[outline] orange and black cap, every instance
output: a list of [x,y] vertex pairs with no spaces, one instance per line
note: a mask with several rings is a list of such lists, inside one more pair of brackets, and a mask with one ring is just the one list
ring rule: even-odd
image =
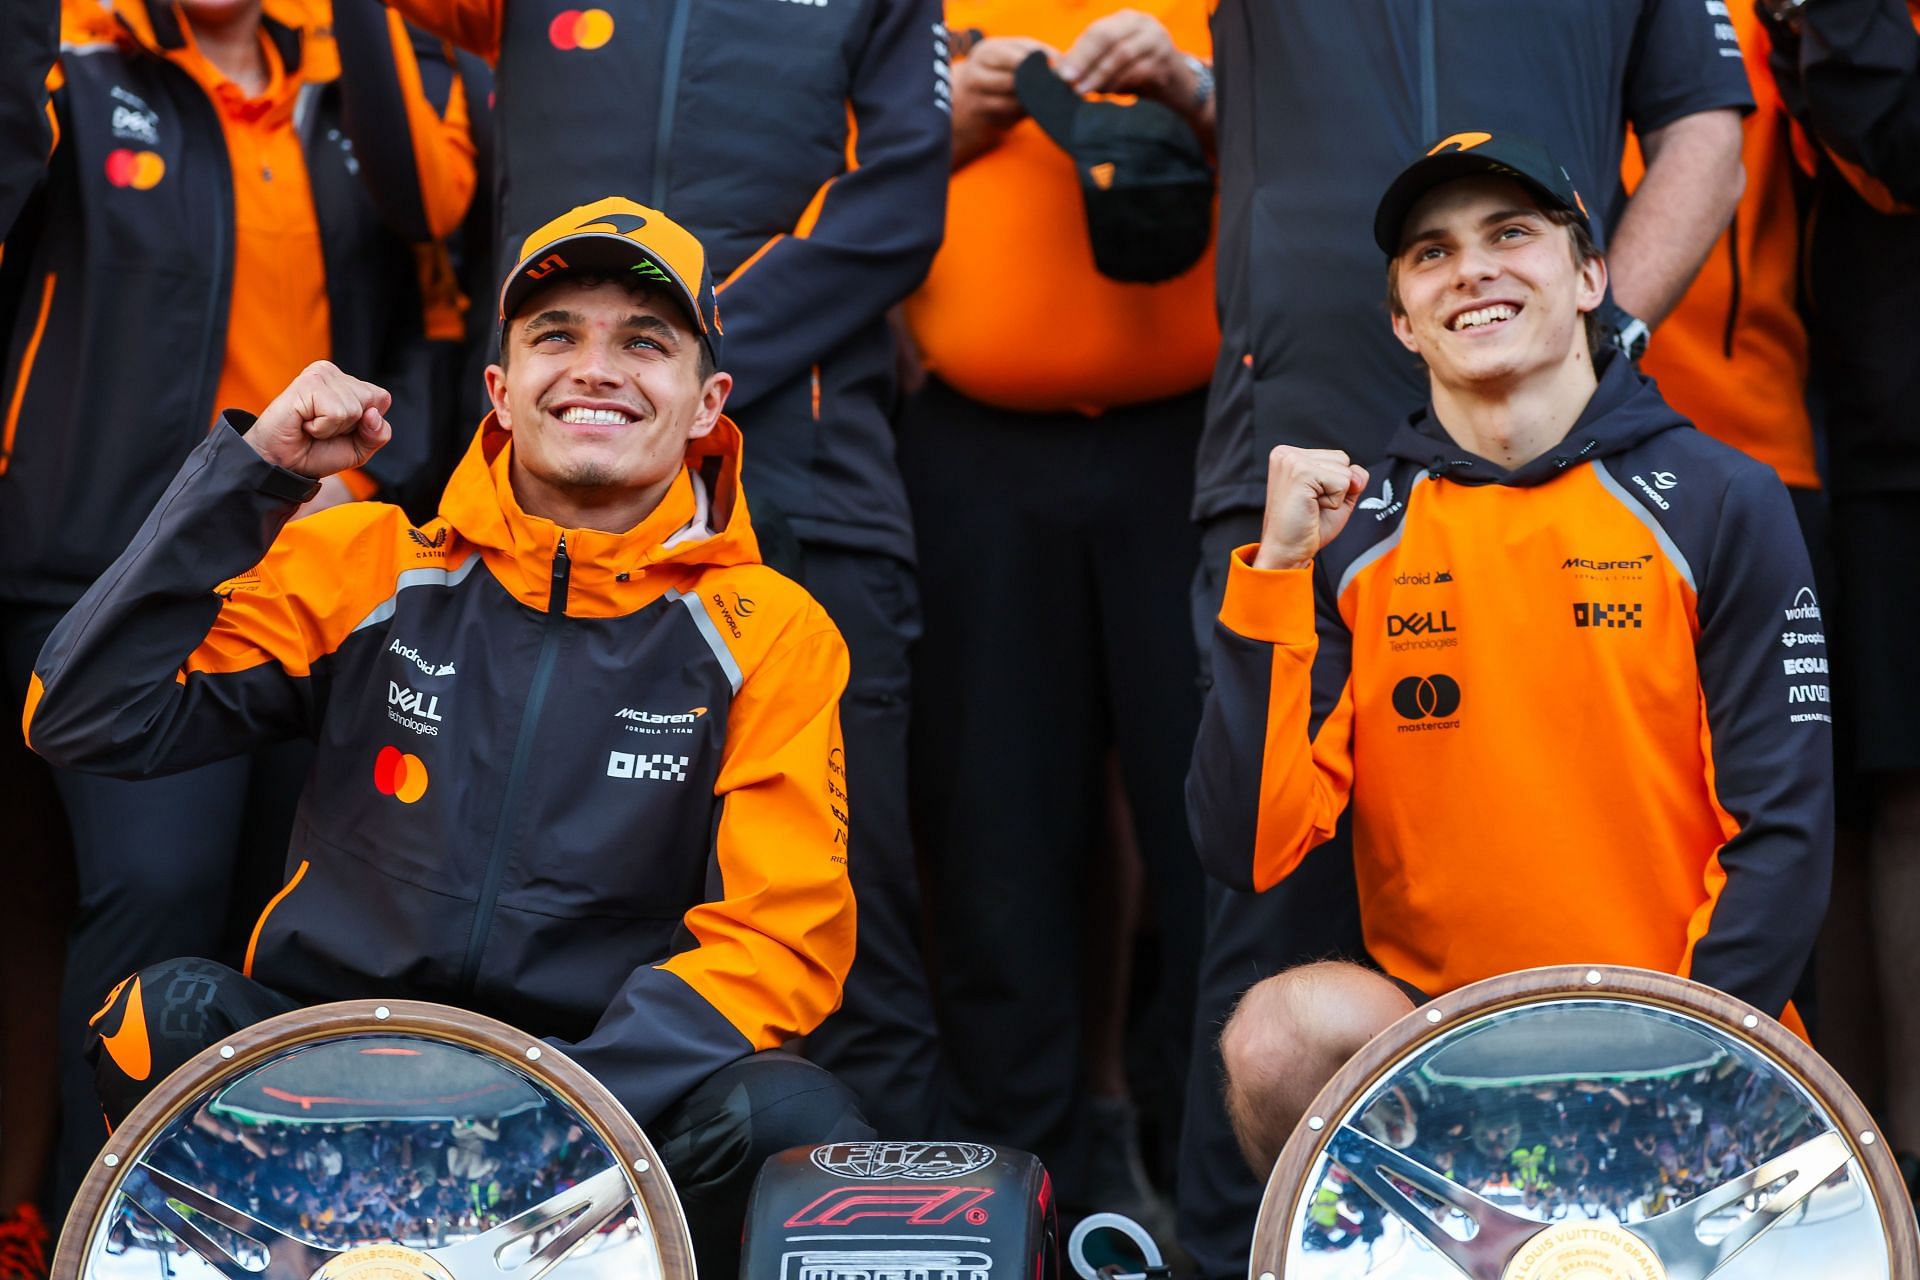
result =
[[1396,177],[1378,204],[1374,222],[1375,241],[1389,258],[1398,255],[1406,218],[1418,201],[1434,187],[1462,178],[1491,175],[1516,179],[1531,189],[1546,207],[1561,209],[1573,214],[1592,232],[1589,214],[1567,170],[1553,159],[1541,144],[1517,135],[1462,131],[1437,142]]
[[518,262],[508,274],[501,289],[498,319],[503,330],[531,294],[562,273],[629,273],[666,291],[680,302],[718,368],[722,336],[715,292],[705,250],[699,240],[665,214],[622,197],[612,196],[575,208],[539,228],[525,239]]

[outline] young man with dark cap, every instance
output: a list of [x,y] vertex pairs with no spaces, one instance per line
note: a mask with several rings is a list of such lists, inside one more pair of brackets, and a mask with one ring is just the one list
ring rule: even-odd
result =
[[1798,1026],[1787,1001],[1821,923],[1831,856],[1831,732],[1821,611],[1787,493],[1771,469],[1694,431],[1595,329],[1608,271],[1591,238],[1586,206],[1563,169],[1533,142],[1483,132],[1442,142],[1394,180],[1375,215],[1396,339],[1426,366],[1431,402],[1397,430],[1383,463],[1362,469],[1340,450],[1274,449],[1260,542],[1235,551],[1212,651],[1213,679],[1187,789],[1199,851],[1213,873],[1242,889],[1266,890],[1288,875],[1352,805],[1363,932],[1379,971],[1336,961],[1290,969],[1251,988],[1223,1033],[1230,1111],[1249,1163],[1266,1169],[1315,1091],[1368,1038],[1427,996],[1514,969],[1553,963],[1612,963],[1664,970],[1714,985]]
[[[355,503],[287,524],[324,477],[366,462],[390,439],[388,393],[324,363],[309,367],[257,419],[233,412],[191,456],[125,553],[55,630],[35,669],[25,725],[30,745],[63,766],[128,776],[161,774],[297,735],[318,743],[288,855],[288,882],[256,926],[244,973],[192,958],[149,967],[120,985],[93,1021],[101,1097],[115,1122],[172,1068],[228,1030],[300,1005],[350,997],[434,998],[502,1018],[552,1042],[599,1078],[652,1135],[686,1208],[704,1274],[736,1273],[744,1199],[765,1156],[798,1143],[872,1136],[849,1093],[822,1068],[776,1051],[836,1008],[855,945],[839,703],[847,678],[847,652],[832,622],[804,591],[763,564],[740,484],[740,435],[722,411],[729,392],[710,271],[700,242],[658,211],[611,197],[567,213],[530,236],[501,293],[502,362],[486,371],[493,408],[425,528],[387,504]],[[166,1016],[172,991],[191,988],[206,1014],[187,1028]]]
[[[1198,459],[1193,515],[1202,523],[1203,556],[1192,596],[1200,651],[1221,601],[1229,551],[1257,536],[1270,448],[1283,443],[1377,457],[1392,427],[1424,399],[1422,373],[1380,324],[1377,266],[1365,228],[1377,196],[1415,148],[1459,131],[1519,131],[1540,139],[1574,176],[1592,209],[1595,242],[1609,253],[1612,302],[1604,325],[1627,346],[1658,325],[1727,223],[1740,193],[1740,114],[1751,104],[1735,35],[1718,0],[1617,0],[1518,5],[1496,0],[1220,0],[1213,13],[1221,186],[1219,297],[1222,337]],[[1345,828],[1279,891],[1255,897],[1211,886],[1195,1043],[1204,1047],[1253,974],[1360,946]],[[1205,1280],[1242,1277],[1261,1188],[1238,1168],[1218,1089],[1219,1061],[1209,1053],[1194,1064],[1179,1170],[1181,1235]],[[1628,200],[1617,178],[1628,122],[1645,145],[1649,173]]]

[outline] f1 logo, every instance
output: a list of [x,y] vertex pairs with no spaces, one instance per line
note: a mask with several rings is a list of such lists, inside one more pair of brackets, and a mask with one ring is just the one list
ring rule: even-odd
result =
[[961,1217],[970,1225],[983,1225],[989,1217],[982,1203],[993,1194],[991,1187],[915,1186],[857,1186],[834,1188],[816,1199],[784,1223],[787,1228],[848,1226],[863,1218],[899,1219],[909,1226],[944,1226]]

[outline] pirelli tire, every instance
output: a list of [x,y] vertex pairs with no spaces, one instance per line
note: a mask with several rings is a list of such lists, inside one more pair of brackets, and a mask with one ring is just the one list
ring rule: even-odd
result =
[[742,1280],[869,1280],[880,1275],[909,1276],[922,1280],[1055,1280],[1059,1270],[1055,1205],[1047,1171],[1033,1155],[1008,1148],[956,1141],[874,1141],[794,1148],[769,1159],[755,1184],[746,1219]]

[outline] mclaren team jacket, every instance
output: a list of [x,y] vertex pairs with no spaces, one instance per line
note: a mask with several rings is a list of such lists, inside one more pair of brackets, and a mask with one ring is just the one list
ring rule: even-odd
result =
[[528,234],[561,212],[617,191],[668,212],[706,246],[717,286],[727,368],[736,380],[729,407],[753,445],[748,477],[761,515],[777,507],[802,539],[911,558],[911,523],[893,449],[894,353],[885,315],[923,280],[941,241],[951,153],[947,50],[939,0],[599,0],[590,8],[575,0],[388,0],[411,20],[494,62],[502,270]]
[[738,484],[738,433],[724,418],[650,517],[627,535],[563,529],[519,509],[509,483],[506,435],[483,430],[449,482],[437,520],[415,529],[394,506],[357,502],[287,525],[311,484],[265,463],[233,428],[221,426],[191,455],[128,549],[48,639],[28,695],[28,742],[60,766],[131,777],[168,773],[304,734],[319,744],[291,837],[288,880],[257,925],[245,967],[254,978],[303,1000],[412,995],[474,1008],[550,1038],[610,1087],[642,1124],[720,1065],[807,1032],[836,1007],[854,948],[854,907],[846,871],[846,789],[838,715],[848,656],[835,626],[802,590],[763,565]]
[[1550,963],[1617,963],[1688,975],[1778,1014],[1787,1003],[1823,916],[1831,857],[1831,733],[1825,636],[1808,561],[1786,492],[1771,470],[1692,430],[1622,358],[1610,361],[1584,414],[1556,450],[1510,472],[1461,450],[1425,411],[1401,428],[1347,526],[1307,570],[1258,572],[1237,552],[1212,648],[1213,679],[1186,791],[1196,843],[1211,872],[1239,888],[1266,889],[1290,873],[1351,805],[1363,929],[1369,951],[1388,972],[1436,995],[1495,974]]
[[[172,5],[116,0],[111,10],[85,11],[51,65],[44,37],[0,46],[0,76],[9,102],[29,84],[42,109],[29,128],[0,130],[0,238],[0,600],[69,605],[112,562],[215,414],[228,333],[236,229],[229,154],[216,104],[172,56],[188,39]],[[441,146],[442,114],[458,88],[437,41],[418,44],[382,23],[374,33],[380,44],[341,75],[321,24],[293,25],[270,16],[287,6],[270,6],[264,25],[288,73],[304,79],[294,108],[324,257],[332,350],[313,353],[366,373],[395,392],[394,421],[424,419],[431,375],[412,244],[383,221],[360,175],[385,160],[349,150],[340,123],[352,93],[406,104],[388,131],[411,184],[417,156],[443,228],[457,220],[473,181],[466,145]],[[387,491],[401,491],[427,460],[419,432],[374,459],[367,472]]]

